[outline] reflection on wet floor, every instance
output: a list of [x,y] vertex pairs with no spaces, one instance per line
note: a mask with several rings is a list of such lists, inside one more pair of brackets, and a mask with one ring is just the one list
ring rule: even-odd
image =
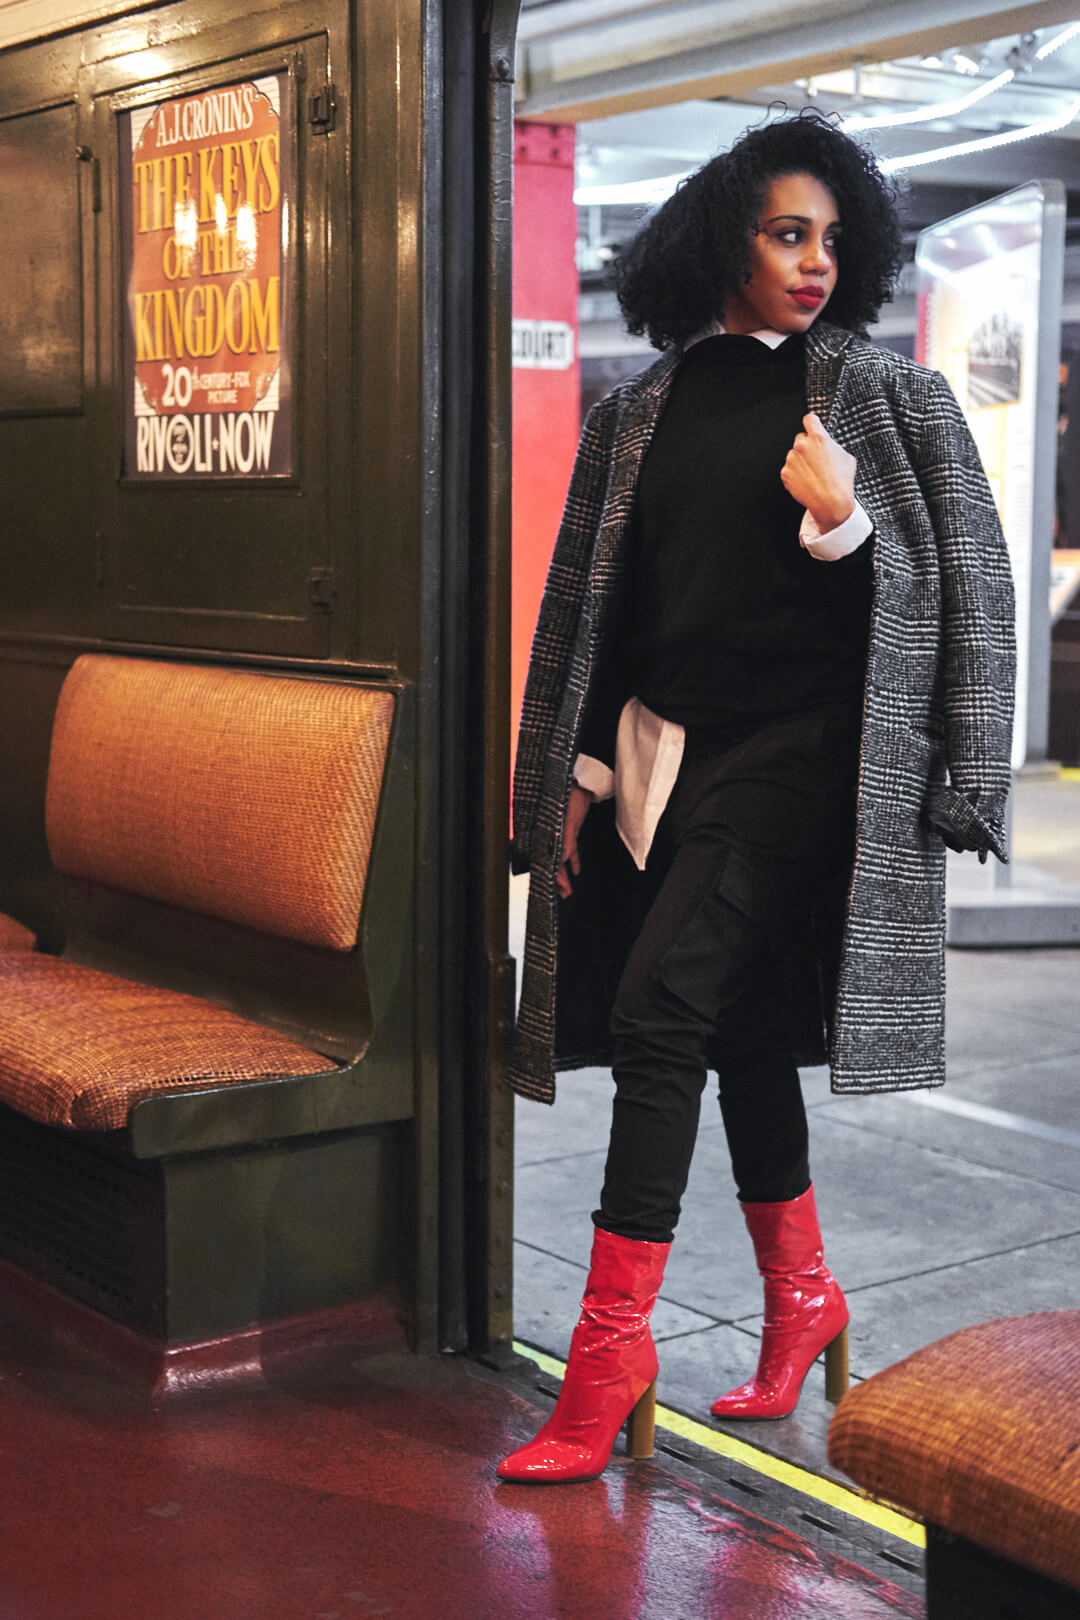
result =
[[455,1358],[418,1359],[403,1349],[336,1353],[304,1380],[267,1368],[265,1385],[226,1397],[192,1398],[156,1408],[123,1396],[92,1369],[0,1321],[0,1487],[4,1503],[0,1614],[34,1620],[341,1620],[389,1615],[401,1620],[692,1620],[714,1616],[734,1620],[884,1620],[922,1615],[920,1600],[797,1534],[729,1502],[706,1481],[668,1459],[634,1465],[617,1458],[596,1482],[553,1488],[501,1484],[494,1463],[536,1429],[542,1403],[527,1381],[486,1374]]

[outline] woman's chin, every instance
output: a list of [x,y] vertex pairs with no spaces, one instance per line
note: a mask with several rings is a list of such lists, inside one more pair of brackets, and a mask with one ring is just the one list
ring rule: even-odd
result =
[[807,331],[822,312],[823,306],[785,311],[778,321],[776,329],[791,334]]

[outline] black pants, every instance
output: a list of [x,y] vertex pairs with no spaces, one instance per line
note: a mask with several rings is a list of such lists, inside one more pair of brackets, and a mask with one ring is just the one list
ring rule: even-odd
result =
[[[722,743],[689,738],[682,772],[659,827],[647,868],[653,898],[620,982],[612,1017],[615,1094],[611,1136],[597,1225],[628,1238],[665,1243],[673,1238],[694,1149],[710,1048],[717,1054],[722,1112],[738,1196],[745,1202],[777,1202],[799,1197],[810,1184],[806,1118],[797,1069],[780,1020],[762,1018],[761,980],[773,972],[778,939],[806,905],[807,875],[820,873],[825,853],[835,865],[837,839],[851,841],[847,806],[853,798],[854,758],[851,726],[811,735],[805,770],[791,768],[786,750],[759,753],[733,771],[731,751]],[[767,763],[782,756],[784,766],[775,782]],[[840,738],[840,747],[819,746],[825,735]],[[785,986],[776,982],[775,997],[781,1002]]]

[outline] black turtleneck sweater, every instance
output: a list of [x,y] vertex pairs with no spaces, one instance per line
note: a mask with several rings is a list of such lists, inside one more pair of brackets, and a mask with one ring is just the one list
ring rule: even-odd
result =
[[804,338],[795,334],[773,350],[754,337],[723,334],[697,342],[684,354],[641,469],[632,519],[626,595],[580,750],[612,765],[618,712],[631,694],[660,716],[686,726],[744,733],[775,718],[833,702],[859,702],[864,681],[872,581],[871,540],[835,563],[815,559],[798,542],[803,508],[786,492],[778,474],[806,414]]

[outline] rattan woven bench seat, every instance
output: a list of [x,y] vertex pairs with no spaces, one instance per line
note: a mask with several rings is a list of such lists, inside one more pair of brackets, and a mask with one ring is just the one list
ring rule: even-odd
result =
[[32,951],[37,943],[33,932],[15,919],[0,912],[0,951]]
[[829,1433],[829,1460],[873,1494],[887,1498],[942,1529],[1070,1587],[1080,1588],[1080,1311],[1062,1311],[1002,1319],[963,1330],[929,1346],[853,1388],[839,1405]]
[[148,986],[39,954],[16,950],[0,954],[0,1101],[42,1123],[103,1131],[124,1127],[133,1104],[155,1094],[326,1072],[336,1067],[330,1059],[273,1030],[191,995]]
[[329,682],[269,678],[258,673],[86,654],[75,662],[62,688],[53,728],[46,800],[46,832],[56,870],[77,879],[320,948],[349,952],[355,946],[394,707],[391,692]]

